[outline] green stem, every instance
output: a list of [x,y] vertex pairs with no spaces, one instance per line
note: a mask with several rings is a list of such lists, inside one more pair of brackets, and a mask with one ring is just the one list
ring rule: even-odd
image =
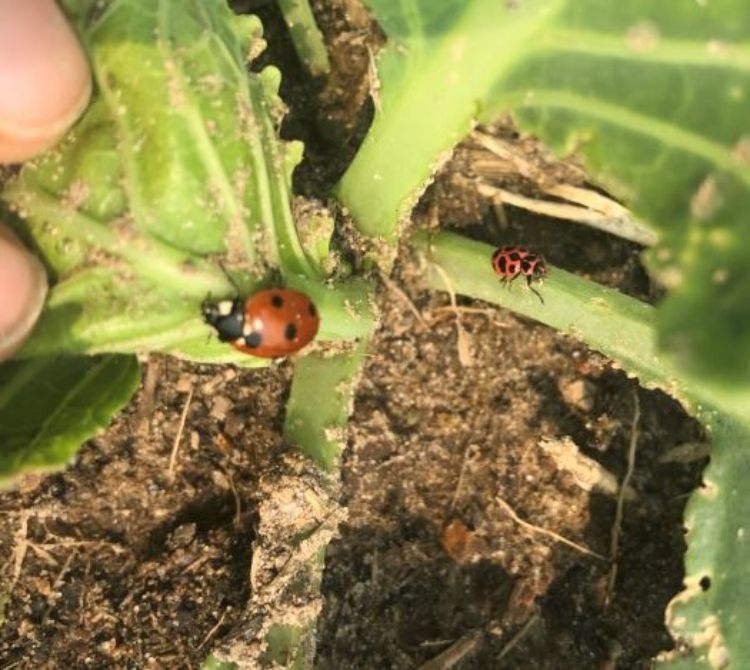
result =
[[451,150],[470,130],[492,87],[526,56],[528,48],[545,31],[563,4],[559,0],[525,3],[522,11],[515,12],[507,3],[467,2],[457,5],[455,10],[433,20],[429,28],[421,23],[417,2],[409,16],[415,20],[408,27],[394,20],[393,25],[387,23],[390,15],[399,16],[400,9],[392,9],[386,0],[368,1],[384,20],[390,43],[377,59],[378,75],[382,84],[373,122],[357,154],[337,187],[337,195],[349,211],[359,230],[368,237],[380,237],[393,246],[397,240],[399,224],[405,221],[431,176],[450,155]]
[[544,304],[519,281],[508,287],[501,285],[491,266],[492,246],[445,232],[433,236],[421,231],[413,237],[413,243],[427,261],[425,275],[431,289],[447,290],[445,276],[454,292],[506,307],[576,338],[613,359],[626,370],[640,379],[642,385],[661,388],[707,420],[716,408],[744,422],[750,414],[750,398],[746,391],[738,391],[686,376],[669,354],[657,349],[654,308],[615,290],[604,287],[551,266],[543,285],[537,287],[544,297]]
[[257,76],[248,78],[246,85],[250,110],[237,110],[245,113],[247,126],[244,136],[248,143],[253,166],[253,178],[255,182],[255,201],[259,209],[258,216],[266,236],[268,253],[274,257],[267,259],[278,266],[285,277],[294,276],[320,279],[321,273],[306,255],[300,242],[290,204],[292,200],[289,180],[293,162],[288,156],[299,150],[297,143],[280,143],[270,111],[271,99],[277,97],[280,74],[274,67],[268,67]]
[[295,364],[294,378],[288,403],[284,431],[285,438],[297,447],[327,472],[332,473],[338,466],[338,460],[345,443],[345,431],[350,411],[354,388],[362,366],[369,338],[365,338],[351,350],[332,357],[314,354],[298,359]]
[[[718,415],[711,418],[711,459],[703,474],[703,486],[694,492],[685,511],[686,540],[688,548],[685,558],[685,590],[674,599],[667,610],[666,621],[676,638],[689,643],[685,658],[675,658],[665,664],[657,663],[658,668],[705,667],[700,661],[706,657],[721,658],[723,654],[732,659],[731,667],[743,668],[750,667],[750,638],[747,634],[747,622],[750,615],[750,544],[747,538],[747,521],[750,516],[750,499],[746,494],[750,464],[750,420],[743,424]],[[681,660],[689,659],[688,664],[682,667]],[[722,667],[722,662],[709,667]]]
[[317,25],[309,4],[307,0],[277,0],[282,12],[296,50],[304,67],[315,77],[330,72],[331,67],[323,37]]

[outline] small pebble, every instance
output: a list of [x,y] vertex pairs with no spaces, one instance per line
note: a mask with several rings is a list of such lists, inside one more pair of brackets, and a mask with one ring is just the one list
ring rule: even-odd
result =
[[593,410],[595,395],[595,386],[586,380],[576,380],[565,385],[561,390],[564,400],[568,403],[583,411],[587,412]]
[[224,396],[216,396],[213,400],[211,408],[211,416],[219,421],[223,421],[226,417],[228,412],[232,406],[232,403],[230,399]]
[[188,393],[193,387],[193,382],[191,378],[186,375],[182,375],[175,384],[175,388],[178,392],[183,393]]

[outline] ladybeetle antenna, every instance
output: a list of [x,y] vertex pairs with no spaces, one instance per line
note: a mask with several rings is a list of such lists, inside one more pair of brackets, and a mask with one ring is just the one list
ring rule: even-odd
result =
[[533,277],[529,276],[528,275],[526,279],[528,288],[535,293],[540,300],[543,305],[545,304],[544,300],[541,294],[532,284]]
[[227,270],[222,261],[219,259],[218,264],[222,271],[225,276],[235,290],[236,295],[240,295],[241,291],[239,286],[235,280]]

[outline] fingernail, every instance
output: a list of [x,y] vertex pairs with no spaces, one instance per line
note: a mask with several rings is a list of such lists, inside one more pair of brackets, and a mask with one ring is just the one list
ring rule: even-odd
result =
[[8,231],[0,226],[0,360],[10,357],[21,345],[30,333],[43,307],[47,289],[47,280],[43,265]]
[[53,0],[0,0],[0,162],[17,162],[31,157],[56,143],[75,121],[87,104],[91,90],[90,71],[83,51],[72,29]]

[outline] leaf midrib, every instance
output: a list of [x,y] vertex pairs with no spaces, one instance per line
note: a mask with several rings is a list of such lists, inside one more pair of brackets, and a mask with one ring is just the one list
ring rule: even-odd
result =
[[566,27],[547,30],[541,38],[539,45],[539,50],[580,54],[593,57],[604,57],[658,64],[681,65],[704,68],[724,68],[750,73],[750,45],[708,40],[703,41],[674,39],[661,36],[656,38],[654,45],[638,49],[628,46],[625,35],[620,34],[597,32]]

